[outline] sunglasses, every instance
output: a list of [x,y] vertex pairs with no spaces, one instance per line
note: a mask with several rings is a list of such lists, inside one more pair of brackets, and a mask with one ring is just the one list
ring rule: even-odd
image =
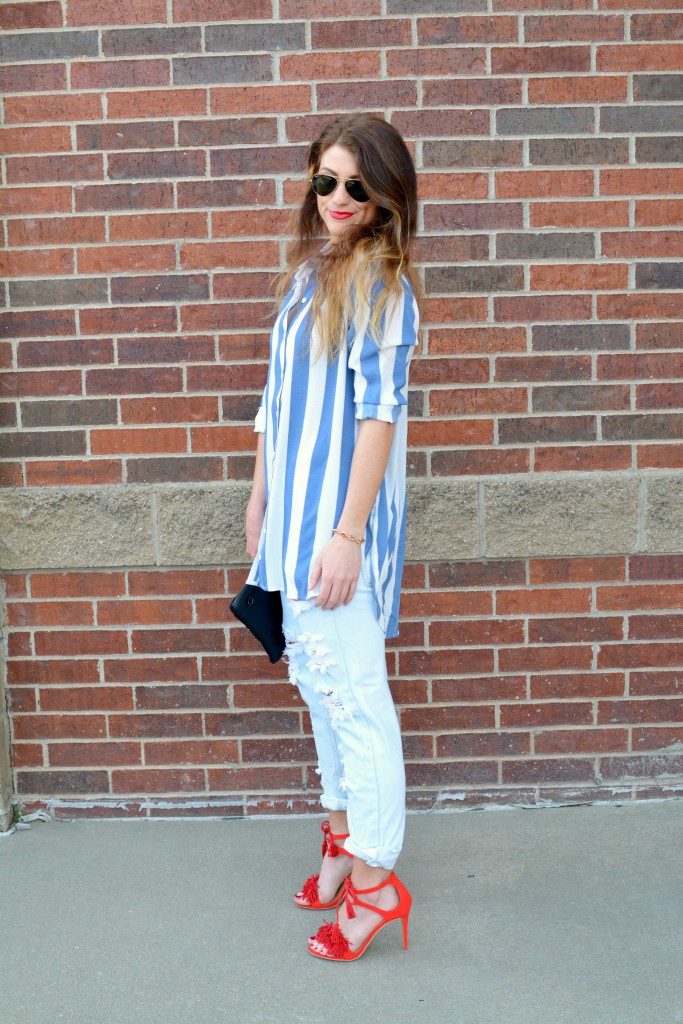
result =
[[[311,180],[312,187],[316,194],[324,197],[330,195],[337,189],[340,180],[331,174],[314,174]],[[361,181],[357,179],[348,179],[343,182],[346,191],[350,198],[356,202],[361,203],[366,203],[370,201],[370,197],[366,191]]]

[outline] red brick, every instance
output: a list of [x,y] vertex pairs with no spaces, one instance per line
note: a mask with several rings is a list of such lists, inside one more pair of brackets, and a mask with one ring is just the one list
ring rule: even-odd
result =
[[543,647],[541,646],[509,648],[499,650],[499,667],[502,672],[544,672],[555,669],[589,670],[592,665],[592,653],[590,645],[580,646],[563,645]]
[[683,721],[683,700],[679,695],[668,699],[643,699],[603,701],[598,702],[598,719],[599,723],[608,722],[661,722],[665,723]]
[[228,740],[213,739],[209,740],[155,741],[145,743],[145,763],[149,765],[180,764],[205,764],[235,762],[239,760],[239,748],[236,740]]
[[[501,321],[537,322],[542,321],[585,321],[591,319],[591,296],[567,296],[560,294],[548,294],[541,296],[522,296],[514,297],[494,296],[494,315]],[[621,317],[625,315],[622,308]]]
[[68,152],[71,148],[70,131],[65,125],[53,126],[10,128],[0,129],[0,143],[4,148],[4,153],[49,153]]
[[50,183],[64,180],[85,181],[102,180],[104,176],[102,154],[57,154],[59,155],[12,157],[7,158],[7,179],[9,183],[36,182]]
[[176,310],[173,306],[160,307],[154,306],[144,307],[138,306],[133,307],[103,308],[84,308],[79,312],[82,332],[89,334],[126,334],[132,332],[148,333],[157,331],[172,332],[177,329]]
[[601,647],[598,653],[598,668],[622,668],[659,667],[679,666],[683,665],[683,643],[656,643],[652,642],[641,644],[606,644]]
[[408,433],[409,445],[488,444],[493,443],[494,437],[494,425],[493,420],[429,420],[423,423],[415,420],[409,424]]
[[[652,195],[660,192],[664,193],[681,192],[683,188],[683,168],[611,168],[600,168],[600,195]],[[652,47],[640,47],[647,52]],[[683,56],[683,43],[680,51]]]
[[[681,220],[683,207],[683,200],[659,198],[655,200],[635,199],[635,225],[640,226],[657,226],[668,227],[672,224],[679,224]],[[627,226],[627,222],[622,226]]]
[[661,751],[662,748],[679,744],[683,741],[683,727],[665,727],[657,726],[652,728],[639,728],[635,727],[631,730],[632,734],[632,749],[637,750],[644,750],[653,749]]
[[53,626],[92,625],[94,621],[93,607],[91,602],[87,601],[71,602],[14,602],[8,603],[7,613],[9,627],[34,626],[48,625]]
[[683,318],[683,297],[679,291],[669,293],[661,292],[650,295],[620,294],[616,293],[597,297],[597,314],[600,319],[614,319],[615,317],[631,319],[650,319],[671,317],[677,319]]
[[535,74],[554,71],[559,72],[591,72],[591,55],[590,46],[527,46],[517,47],[491,47],[491,70],[495,75],[508,73]]
[[12,748],[12,764],[14,769],[25,767],[43,767],[43,748],[41,744],[21,743],[13,743]]
[[53,64],[40,64],[12,65],[0,70],[0,88],[6,92],[52,92],[66,89],[66,69],[64,64],[53,63]]
[[74,256],[72,251],[65,249],[40,250],[32,249],[23,251],[13,250],[6,253],[2,263],[2,271],[9,278],[45,276],[58,275],[58,276],[69,275],[74,272]]
[[440,732],[448,730],[458,730],[482,728],[492,728],[495,724],[495,708],[491,705],[466,705],[444,707],[432,706],[425,708],[404,708],[401,712],[401,726],[404,731],[421,731]]
[[624,610],[653,608],[669,609],[683,607],[683,584],[631,584],[620,586],[605,586],[596,588],[596,608],[601,611],[610,610]]
[[51,655],[76,655],[126,653],[128,648],[127,634],[123,631],[112,630],[108,631],[93,629],[89,631],[82,630],[54,631],[47,632],[37,631],[34,636],[35,649],[38,656]]
[[138,770],[112,770],[112,793],[165,793],[179,791],[204,792],[204,773],[202,769],[142,769]]
[[504,783],[521,782],[545,782],[552,779],[561,780],[594,780],[593,759],[567,758],[559,759],[545,758],[522,760],[503,760],[502,765],[502,778]]
[[683,468],[683,445],[675,445],[670,443],[665,445],[647,445],[643,444],[638,446],[637,459],[638,468]]
[[158,653],[218,651],[225,650],[225,636],[224,631],[218,629],[195,628],[191,629],[166,629],[134,630],[132,634],[132,653]]
[[636,387],[636,409],[664,409],[668,408],[677,409],[683,405],[683,383],[669,383],[665,384],[651,384]]
[[125,686],[81,686],[77,687],[59,687],[41,688],[40,693],[41,710],[45,712],[52,711],[121,711],[132,710],[134,706],[132,688]]
[[184,570],[167,569],[142,571],[130,570],[128,576],[130,594],[134,596],[225,593],[224,575],[221,570],[208,569]]
[[564,674],[541,676],[531,676],[530,689],[531,697],[540,700],[553,699],[557,697],[566,697],[624,696],[626,686],[624,672],[594,672],[581,674],[576,672]]
[[524,643],[524,626],[521,620],[506,621],[501,619],[462,619],[457,622],[432,622],[429,626],[429,642],[431,646],[452,646],[466,644],[472,644],[477,646]]
[[183,452],[187,450],[186,432],[183,427],[151,430],[147,429],[125,429],[121,428],[95,429],[91,430],[91,451],[93,455],[111,454],[115,453],[122,454],[150,452]]
[[8,96],[5,100],[5,115],[7,124],[18,123],[55,122],[61,124],[68,121],[78,121],[99,120],[103,117],[102,101],[101,97],[92,93],[72,94],[55,94],[19,96]]
[[160,397],[141,399],[121,399],[121,422],[130,424],[211,422],[219,419],[218,401],[214,396],[181,396],[170,398]]
[[619,355],[598,355],[597,375],[599,380],[641,380],[651,378],[683,377],[683,352],[625,352]]
[[27,486],[32,487],[118,484],[124,481],[121,461],[103,459],[82,461],[74,459],[59,461],[26,461],[25,469]]
[[624,556],[604,556],[606,557],[529,559],[529,576],[531,584],[571,582],[590,582],[616,579],[625,580],[626,564]]
[[98,738],[106,736],[106,717],[102,715],[70,714],[37,714],[25,715],[14,716],[14,734],[17,739],[33,739],[70,738],[81,739],[85,737]]
[[66,24],[76,26],[92,25],[93,26],[114,25],[157,24],[166,22],[166,0],[118,0],[115,6],[104,3],[100,0],[68,0],[67,5]]
[[497,170],[495,174],[495,185],[496,197],[501,199],[542,197],[546,199],[550,196],[577,196],[593,197],[594,179],[592,170],[564,170],[523,170],[519,171]]
[[[386,53],[387,74],[391,75],[436,76],[450,77],[455,75],[480,75],[486,64],[486,49],[482,46],[461,46],[459,47],[418,48],[388,49]],[[491,86],[491,79],[486,85]]]
[[605,40],[620,41],[624,39],[624,16],[591,14],[579,15],[566,15],[562,17],[539,15],[530,15],[524,18],[524,43],[564,41],[573,42],[588,42]]
[[628,749],[628,729],[607,729],[591,728],[589,729],[554,729],[536,732],[534,738],[534,750],[536,754],[569,753],[598,753]]
[[668,554],[660,555],[632,555],[629,559],[629,578],[633,580],[674,579],[683,580],[683,555]]
[[632,454],[629,446],[611,445],[607,446],[587,445],[560,447],[556,445],[546,447],[535,445],[534,466],[535,472],[593,471],[629,470],[632,466]]
[[435,680],[432,684],[432,699],[436,702],[484,701],[506,699],[520,699],[524,697],[526,692],[526,685],[524,676],[483,676],[472,678],[459,678]]
[[644,46],[640,43],[624,43],[617,45],[597,45],[596,50],[596,71],[608,73],[618,71],[632,72],[637,71],[676,71],[680,69],[683,58],[683,44],[677,43],[652,44]]
[[[557,201],[548,203],[531,201],[530,206],[530,227],[535,228],[549,227],[568,228],[593,228],[626,227],[629,223],[628,203],[624,201],[607,200],[603,201],[594,201],[586,200],[581,202],[571,201],[564,203]],[[602,235],[603,255],[607,254],[604,250],[605,243],[611,240],[612,232]]]
[[303,706],[297,690],[290,682],[278,683],[236,684],[233,688],[233,700],[236,708],[292,708]]
[[421,199],[486,199],[488,192],[488,176],[480,173],[442,173],[431,172],[418,174],[418,186]]
[[97,605],[97,621],[100,626],[169,623],[192,623],[192,606],[189,600],[182,601],[146,599],[141,600],[99,601]]
[[683,231],[673,230],[651,231],[609,232],[604,234],[602,246],[604,256],[615,258],[625,257],[629,258],[665,256],[670,258],[683,255]]
[[61,28],[63,24],[62,5],[56,0],[47,0],[47,2],[30,2],[4,3],[0,8],[0,28],[11,30],[54,27]]
[[[251,86],[217,86],[210,89],[211,114],[251,114],[285,112],[305,112],[311,109],[311,85],[277,85],[261,82],[256,90]],[[282,78],[282,63],[292,58],[288,54],[282,53],[280,58]]]
[[494,475],[502,473],[525,473],[530,471],[530,459],[528,451],[521,449],[502,448],[498,450],[464,448],[460,450],[434,451],[431,456],[431,465],[432,475],[436,477],[445,476],[470,475],[478,476],[487,474]]
[[589,641],[597,642],[624,639],[623,617],[588,616],[583,618],[575,617],[555,617],[544,619],[534,619],[529,622],[529,643],[559,643]]
[[621,103],[627,101],[628,76],[608,75],[590,75],[572,76],[566,75],[559,77],[551,77],[535,76],[529,79],[528,86],[529,103],[533,105],[552,104]]
[[494,653],[491,649],[464,649],[454,650],[420,651],[399,651],[400,674],[404,676],[419,675],[419,676],[450,675],[458,671],[465,674],[489,673],[493,671]]
[[177,213],[169,212],[161,214],[146,214],[142,219],[138,214],[112,215],[110,219],[110,240],[115,242],[126,241],[147,241],[157,238],[180,239],[193,238],[205,238],[208,234],[208,215],[200,212],[183,212]]
[[128,246],[118,245],[91,247],[77,250],[78,272],[84,274],[105,274],[126,272],[164,270],[174,270],[176,265],[175,247],[171,245],[142,245]]
[[593,263],[581,264],[575,261],[570,268],[565,264],[548,264],[530,267],[530,286],[532,290],[553,291],[566,290],[570,291],[607,289],[611,290],[628,288],[628,266],[624,264],[611,264],[600,266]]
[[59,186],[53,186],[34,188],[25,186],[20,188],[5,188],[0,198],[0,211],[9,215],[48,213],[66,213],[71,211],[71,187]]
[[48,760],[51,767],[64,766],[89,766],[141,764],[141,745],[137,743],[124,743],[93,742],[89,743],[48,743]]
[[[241,0],[173,0],[173,23],[193,22],[193,23],[230,21],[243,19],[247,13]],[[268,19],[272,17],[272,11],[271,0],[250,0],[248,15],[250,19]]]

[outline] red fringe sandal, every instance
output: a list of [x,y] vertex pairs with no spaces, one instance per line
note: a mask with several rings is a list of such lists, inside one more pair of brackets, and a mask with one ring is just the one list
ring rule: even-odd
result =
[[[408,890],[393,872],[378,886],[365,889],[355,889],[348,875],[344,880],[343,886],[348,919],[356,917],[354,906],[366,907],[384,918],[370,933],[356,951],[351,951],[349,941],[343,933],[338,923],[339,910],[335,923],[324,922],[315,936],[311,936],[311,941],[316,941],[325,946],[325,953],[312,948],[309,941],[308,951],[314,955],[323,959],[348,961],[357,959],[361,956],[380,929],[393,920],[401,919],[403,927],[403,948],[408,949],[408,922],[412,899]],[[391,910],[386,910],[358,899],[358,895],[375,892],[389,885],[393,885],[398,892],[399,904]]]
[[[308,878],[301,889],[294,897],[295,905],[303,909],[319,910],[330,909],[338,906],[344,896],[344,879],[341,883],[332,901],[325,903],[320,903],[318,887],[319,872]],[[349,833],[336,835],[331,833],[329,820],[324,820],[321,825],[324,836],[322,844],[322,855],[333,858],[341,854],[353,859],[353,855],[340,846],[337,846],[335,840],[340,842],[348,837]],[[299,902],[299,898],[303,899],[307,902]]]

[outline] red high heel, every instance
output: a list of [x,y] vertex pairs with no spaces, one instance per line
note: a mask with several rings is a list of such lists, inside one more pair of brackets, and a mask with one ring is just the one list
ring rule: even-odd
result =
[[[337,906],[343,898],[344,892],[344,882],[343,879],[332,901],[327,903],[320,903],[318,887],[319,872],[308,878],[299,892],[294,897],[295,905],[304,909],[318,910],[325,909],[330,909]],[[336,835],[331,833],[329,820],[324,820],[321,825],[324,836],[322,844],[322,854],[333,858],[341,854],[353,858],[352,854],[347,852],[343,847],[337,846],[335,840],[341,841],[349,837],[349,833]],[[304,903],[299,902],[296,898],[300,896],[307,901]]]
[[[339,910],[337,910],[337,919],[334,924],[326,922],[322,925],[315,936],[310,938],[325,946],[325,952],[314,950],[309,943],[308,951],[319,958],[333,960],[355,960],[361,956],[380,929],[393,920],[401,918],[403,927],[403,948],[408,949],[408,922],[412,899],[408,890],[393,872],[378,886],[365,889],[355,889],[348,875],[343,881],[348,919],[355,917],[354,906],[366,907],[384,918],[370,933],[355,952],[351,951],[349,941],[342,931],[338,923]],[[390,911],[357,899],[359,894],[365,894],[377,891],[392,884],[398,892],[399,904]]]

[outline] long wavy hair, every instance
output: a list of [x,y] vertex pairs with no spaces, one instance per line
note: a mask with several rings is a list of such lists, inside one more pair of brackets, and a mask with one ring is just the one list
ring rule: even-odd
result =
[[[356,315],[369,315],[369,331],[376,342],[381,345],[381,324],[388,305],[400,297],[403,290],[402,277],[407,277],[419,304],[421,297],[420,280],[410,261],[410,247],[416,231],[417,213],[417,185],[414,164],[403,138],[392,125],[373,115],[362,113],[340,117],[327,126],[310,146],[307,159],[308,185],[304,198],[293,214],[286,254],[286,266],[278,281],[276,296],[281,300],[289,288],[296,270],[307,262],[317,271],[317,285],[309,314],[320,352],[324,351],[333,361],[344,344],[348,327]],[[318,171],[323,153],[336,144],[355,156],[359,176],[378,209],[374,222],[351,229],[334,244],[321,246],[325,231],[310,179]]]

